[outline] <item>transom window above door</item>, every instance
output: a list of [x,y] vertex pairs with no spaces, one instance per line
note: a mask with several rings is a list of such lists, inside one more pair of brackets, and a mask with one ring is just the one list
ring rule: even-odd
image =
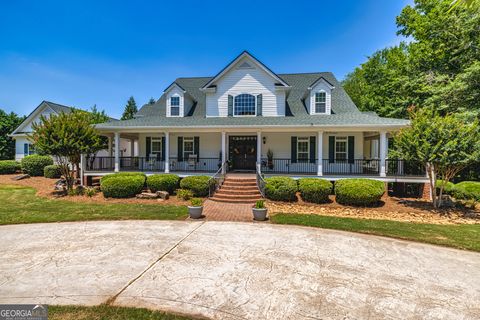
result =
[[245,116],[252,115],[252,116],[256,115],[256,101],[255,96],[248,94],[239,94],[241,95],[237,95],[234,99],[234,115],[237,116]]
[[180,97],[178,96],[172,96],[170,99],[170,115],[173,116],[179,116],[180,114]]

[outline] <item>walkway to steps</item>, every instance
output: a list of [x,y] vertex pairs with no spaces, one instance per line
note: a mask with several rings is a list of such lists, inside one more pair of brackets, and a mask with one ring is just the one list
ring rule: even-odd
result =
[[214,195],[211,199],[205,201],[203,212],[206,220],[221,221],[245,221],[243,222],[253,221],[252,211],[251,208],[256,201],[262,198],[256,184],[256,179],[254,174],[243,174],[231,173],[227,175],[223,185]]

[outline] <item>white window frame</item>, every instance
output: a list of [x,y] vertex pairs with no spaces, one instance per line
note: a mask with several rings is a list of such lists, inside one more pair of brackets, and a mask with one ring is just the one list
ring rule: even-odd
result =
[[[170,116],[171,117],[180,117],[181,115],[181,99],[180,95],[176,94],[170,96],[169,100]],[[178,98],[178,106],[172,106],[172,98]],[[172,109],[173,107],[178,108],[178,115],[173,115],[172,113]]]
[[[257,98],[258,94],[248,93],[244,92],[233,96],[233,116],[236,117],[253,117],[257,116]],[[251,115],[237,115],[236,112],[236,107],[235,98],[238,96],[242,95],[245,94],[250,95],[254,97],[254,100],[255,114]]]
[[[297,162],[308,162],[310,157],[310,141],[309,137],[297,137]],[[300,152],[299,144],[306,142],[307,144],[307,150],[306,152],[304,151]],[[304,158],[300,158],[299,154],[304,154],[306,153],[308,157]]]
[[[346,136],[336,136],[335,139],[335,143],[334,147],[335,153],[335,162],[347,162],[348,160],[348,137]],[[340,142],[344,142],[345,144],[345,151],[337,151],[337,141]],[[338,153],[345,153],[345,159],[338,159],[337,154]]]
[[[152,137],[150,143],[150,154],[155,154],[155,155],[159,154],[161,159],[162,157],[162,138],[160,137]],[[153,144],[154,146],[154,142],[158,142],[159,143],[160,149],[158,151],[154,151]],[[150,156],[149,154],[148,156]]]
[[[183,140],[182,153],[183,151],[183,159],[184,161],[188,161],[189,159],[189,155],[194,155],[195,153],[195,146],[194,137],[184,137]],[[192,150],[190,151],[186,151],[185,145],[186,147],[186,142],[191,142],[192,146]],[[186,153],[187,152],[189,153]]]
[[[316,114],[327,114],[327,92],[324,90],[318,90],[320,91],[316,91],[313,96],[313,113]],[[317,102],[316,100],[317,94],[321,94],[323,93],[325,98],[324,105],[325,111],[323,112],[317,112]]]

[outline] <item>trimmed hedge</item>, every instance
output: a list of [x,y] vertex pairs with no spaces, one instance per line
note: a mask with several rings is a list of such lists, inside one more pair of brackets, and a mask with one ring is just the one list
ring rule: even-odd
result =
[[328,196],[331,194],[333,187],[332,183],[328,180],[316,178],[303,178],[298,180],[298,188],[300,192],[301,196],[304,201],[316,203],[325,203],[329,200]]
[[50,156],[34,155],[30,155],[25,157],[21,160],[21,168],[23,172],[30,175],[31,176],[43,176],[44,174],[44,169],[46,166],[53,165],[53,161],[51,157]]
[[480,201],[480,182],[470,181],[464,181],[454,185],[452,192],[453,197],[457,199],[466,200],[471,200]]
[[60,166],[56,165],[49,165],[44,168],[44,176],[45,178],[56,179],[60,178],[62,175],[62,174]]
[[[453,191],[455,185],[451,182],[450,181],[445,185],[443,193],[451,195]],[[442,180],[437,180],[436,182],[436,186],[437,192],[440,188],[440,184],[442,183]]]
[[[180,182],[180,188],[183,189],[191,190],[193,193],[195,197],[200,197],[207,196],[209,193],[209,182],[211,178],[212,177],[206,176],[190,176],[183,178]],[[214,183],[213,179],[211,183]]]
[[0,161],[0,174],[13,174],[20,170],[20,165],[17,161],[11,160],[4,160]]
[[100,181],[102,191],[105,197],[120,198],[124,198],[133,197],[141,192],[145,184],[146,179],[146,175],[142,173],[119,173],[115,174],[110,174],[102,177]]
[[287,177],[273,177],[265,179],[266,184],[265,185],[265,195],[268,199],[280,201],[297,201],[296,194],[298,188],[297,181],[291,178]]
[[385,191],[385,187],[384,182],[375,180],[363,179],[342,179],[335,182],[335,189],[336,201],[341,204],[363,206],[369,206],[377,204],[380,200]]
[[172,174],[155,174],[147,177],[147,187],[153,192],[162,191],[166,191],[171,194],[178,188],[180,179],[178,175]]

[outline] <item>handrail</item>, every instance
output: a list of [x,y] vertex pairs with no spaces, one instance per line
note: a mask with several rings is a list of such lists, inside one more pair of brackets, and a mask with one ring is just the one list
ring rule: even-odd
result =
[[209,191],[209,197],[212,197],[213,193],[222,185],[225,178],[225,168],[226,164],[227,163],[223,162],[218,170],[212,176],[208,181]]
[[256,166],[256,178],[257,186],[263,198],[264,196],[265,198],[265,185],[266,183],[262,176],[261,169],[261,163],[257,163]]

